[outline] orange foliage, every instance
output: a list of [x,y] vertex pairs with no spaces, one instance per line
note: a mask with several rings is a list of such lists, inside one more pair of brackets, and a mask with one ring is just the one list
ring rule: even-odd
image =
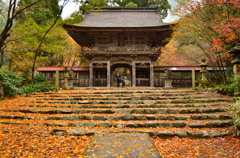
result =
[[195,66],[199,64],[201,57],[198,56],[202,56],[202,51],[192,46],[191,47],[187,47],[187,49],[183,51],[184,47],[180,49],[179,46],[179,45],[175,39],[173,39],[162,49],[162,53],[161,55],[157,60],[155,64],[155,65],[162,66]]

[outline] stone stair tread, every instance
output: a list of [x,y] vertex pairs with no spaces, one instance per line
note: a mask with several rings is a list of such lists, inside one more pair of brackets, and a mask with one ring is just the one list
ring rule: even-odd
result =
[[184,137],[195,138],[214,138],[227,136],[231,134],[232,134],[232,132],[228,130],[224,129],[219,129],[217,128],[213,130],[211,129],[201,129],[197,130],[185,129],[186,130],[178,129],[170,129],[156,130],[150,129],[146,130],[140,129],[139,130],[128,128],[116,129],[104,130],[101,128],[87,128],[89,129],[83,128],[67,128],[61,127],[61,129],[59,128],[52,129],[47,131],[40,131],[30,130],[21,131],[17,130],[13,131],[7,129],[1,130],[4,132],[10,132],[10,131],[14,133],[18,132],[19,133],[24,133],[31,134],[40,133],[46,135],[56,135],[60,136],[65,135],[76,136],[93,135],[97,133],[99,134],[102,133],[144,133],[148,134],[152,137],[159,137],[165,139],[171,138],[176,136],[180,138],[186,138]]
[[[194,119],[199,120],[197,119],[204,120],[211,119],[215,120],[222,119],[222,120],[227,119],[231,119],[231,115],[230,113],[222,112],[217,112],[219,113],[209,114],[150,114],[152,115],[146,114],[128,114],[131,115],[137,120],[148,120],[149,117],[154,118],[154,120],[160,119],[158,120],[160,120],[165,118],[166,120],[170,119],[171,120],[177,120]],[[107,119],[105,120],[121,120],[121,117],[127,114],[117,114],[119,115],[113,114],[105,114],[107,115],[99,114],[73,114],[69,115],[59,114],[53,114],[53,115],[46,117],[48,118],[52,118],[52,119],[56,118],[57,119],[78,116],[79,118],[86,117],[90,118],[90,120],[93,119],[94,116],[103,116]],[[32,113],[27,116],[18,114],[13,114],[15,113],[7,112],[9,113],[0,114],[0,119],[41,119],[43,118],[42,114],[40,117],[38,113]]]
[[231,134],[229,127],[232,124],[231,119],[231,114],[227,111],[230,106],[232,99],[228,97],[223,97],[217,94],[201,91],[185,90],[164,90],[157,88],[128,88],[124,89],[110,88],[83,88],[80,90],[41,93],[36,93],[29,95],[23,95],[29,100],[26,102],[21,102],[22,97],[16,98],[20,101],[15,103],[9,108],[7,102],[0,110],[0,122],[3,128],[2,129],[10,132],[19,130],[20,124],[23,131],[30,134],[35,130],[40,129],[34,133],[44,132],[48,134],[64,135],[69,130],[79,136],[84,134],[88,135],[92,135],[98,131],[109,132],[141,132],[148,133],[150,136],[163,138],[167,137],[170,138],[174,136],[194,138],[214,138]]
[[[97,108],[99,109],[93,108],[87,108],[89,109],[81,108],[76,109],[72,108],[58,109],[48,108],[44,108],[44,110],[38,110],[33,107],[23,108],[17,108],[14,110],[7,110],[5,111],[12,112],[29,113],[33,113],[52,114],[58,114],[63,113],[67,114],[72,113],[78,114],[87,113],[103,113],[107,114],[112,113],[121,114],[126,112],[130,114],[130,113],[141,114],[150,114],[163,113],[174,114],[181,113],[179,114],[199,113],[210,113],[225,112],[227,111],[227,107],[221,106],[218,106],[214,107],[205,107],[207,108],[192,107],[184,108],[180,107],[176,108],[168,108],[167,110],[163,108],[143,108],[145,109],[139,108],[121,108],[123,109],[115,108]],[[65,112],[68,111],[70,112]]]
[[133,107],[140,108],[176,108],[199,107],[211,107],[216,106],[214,107],[221,106],[225,106],[230,104],[232,103],[226,102],[219,102],[217,103],[207,103],[209,104],[204,103],[198,104],[200,103],[193,103],[175,104],[171,104],[173,103],[167,104],[154,104],[150,105],[148,104],[141,104],[135,105],[137,104],[114,104],[106,105],[100,104],[102,105],[96,104],[98,105],[92,104],[77,105],[73,104],[69,105],[63,104],[55,104],[51,105],[47,104],[33,104],[23,105],[19,105],[19,107],[37,107],[35,108],[41,107],[45,107],[62,108],[71,108],[75,109],[82,108],[119,108],[129,108]]
[[[93,97],[92,95],[86,96],[80,95],[82,96],[77,96],[61,97],[45,97],[45,96],[40,98],[36,98],[36,100],[74,100],[72,99],[77,100],[83,100],[87,99],[92,98],[92,100],[97,100],[95,99],[102,100],[100,99],[105,100],[110,100],[122,98],[128,98],[129,96],[130,95],[126,96],[95,96]],[[143,96],[139,96],[142,98],[146,97],[146,98],[155,100],[170,99],[188,99],[203,98],[207,98],[209,97],[205,95],[203,96],[185,96],[187,95],[181,96],[173,96],[175,97],[171,96],[167,97],[163,96],[157,96],[153,94],[152,93],[150,97],[149,95]],[[101,98],[103,97],[108,97],[106,98]]]
[[6,120],[1,120],[0,124],[18,125],[39,126],[39,125],[44,126],[57,126],[78,127],[101,127],[108,128],[112,127],[121,128],[126,127],[139,129],[143,128],[147,129],[148,128],[161,128],[159,129],[166,128],[170,128],[174,127],[179,128],[184,128],[188,127],[193,128],[222,128],[231,126],[232,124],[231,120],[216,120],[212,121],[196,120],[198,121],[192,120],[186,121],[176,120],[178,121],[169,120],[165,121],[161,120],[156,120],[148,121],[150,120],[144,121],[134,120],[126,121],[122,121],[114,122],[98,120],[87,120],[89,121],[83,120],[70,120],[66,121],[66,120],[62,121],[58,120],[56,123],[56,121],[46,120],[42,120],[36,121],[34,124],[32,121],[26,122],[28,121],[10,120],[12,121]]

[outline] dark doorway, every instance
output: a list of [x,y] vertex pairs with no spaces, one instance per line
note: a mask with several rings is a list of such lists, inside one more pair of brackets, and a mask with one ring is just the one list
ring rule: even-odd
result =
[[[123,79],[125,83],[125,86],[130,87],[132,86],[132,75],[131,77],[132,71],[131,66],[127,64],[116,64],[112,66],[111,73],[112,74],[111,77],[111,87],[117,87],[117,82],[115,78],[117,73],[118,71],[121,76],[121,79]],[[121,83],[120,86],[122,86]]]
[[106,87],[107,85],[107,70],[105,69],[96,69],[94,72],[94,86],[99,87]]
[[150,86],[150,69],[148,68],[137,68],[136,71],[136,86]]

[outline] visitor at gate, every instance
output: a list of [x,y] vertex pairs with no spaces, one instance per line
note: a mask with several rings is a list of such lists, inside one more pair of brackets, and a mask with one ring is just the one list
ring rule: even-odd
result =
[[121,78],[119,77],[121,77],[119,73],[120,72],[117,72],[115,80],[116,78],[117,82],[117,87],[119,87],[119,83],[121,82]]

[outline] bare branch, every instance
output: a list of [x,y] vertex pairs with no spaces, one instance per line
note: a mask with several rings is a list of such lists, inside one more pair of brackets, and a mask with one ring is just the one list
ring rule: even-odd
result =
[[54,22],[50,27],[45,33],[42,38],[38,47],[35,53],[33,64],[32,71],[32,80],[34,80],[34,73],[36,60],[40,49],[44,40],[46,36],[51,30],[55,25],[57,22],[57,21],[61,15],[61,14],[63,10],[63,9],[69,1],[70,0],[64,0],[63,5],[62,5],[60,10],[57,16],[57,17]]
[[0,13],[4,19],[6,22],[7,20],[4,14],[0,11]]

